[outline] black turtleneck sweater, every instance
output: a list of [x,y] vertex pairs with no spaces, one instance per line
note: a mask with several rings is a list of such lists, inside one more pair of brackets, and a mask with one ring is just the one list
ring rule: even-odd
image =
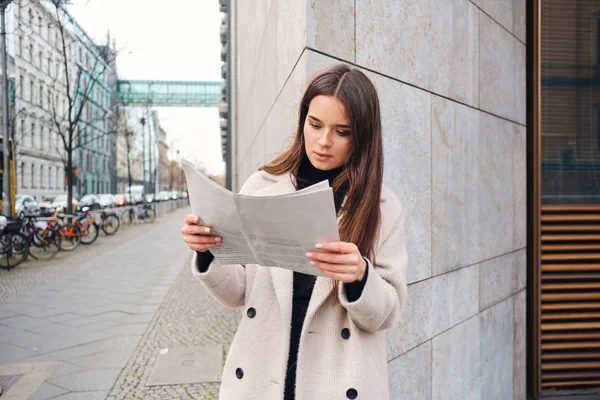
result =
[[[284,400],[295,400],[295,395],[296,369],[299,344],[302,328],[316,279],[316,276],[293,272],[293,294],[289,353],[286,374]],[[342,168],[326,171],[316,169],[305,155],[296,175],[296,190],[300,190],[327,179],[331,184],[341,171]],[[348,284],[342,284],[349,301],[356,301],[360,297],[367,279],[366,273],[363,280]],[[211,252],[198,253],[197,266],[200,272],[206,272],[213,259]],[[339,192],[335,197],[335,203],[336,213],[340,209],[344,194]]]

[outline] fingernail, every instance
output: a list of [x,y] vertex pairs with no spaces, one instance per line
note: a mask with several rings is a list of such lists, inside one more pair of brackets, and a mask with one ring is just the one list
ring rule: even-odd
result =
[[306,253],[306,257],[311,258],[312,257],[312,253],[308,252]]
[[318,248],[322,248],[323,247],[322,244],[316,244],[315,247]]
[[205,232],[208,233],[210,233],[210,228],[205,228]]
[[220,237],[216,237],[215,240],[216,242],[220,242],[222,239]]
[[198,223],[199,222],[199,218],[197,217],[194,218],[194,223]]
[[310,265],[315,266],[316,265],[315,262],[311,261],[310,260]]

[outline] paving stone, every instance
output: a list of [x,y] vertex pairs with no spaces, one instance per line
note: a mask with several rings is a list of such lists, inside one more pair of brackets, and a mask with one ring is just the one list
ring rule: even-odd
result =
[[43,400],[50,399],[63,394],[69,393],[69,391],[65,389],[55,385],[45,382],[40,385],[40,386],[34,394],[30,396],[28,400]]
[[50,379],[49,382],[69,390],[72,391],[88,391],[109,390],[112,386],[120,371],[120,369],[89,369],[78,372],[65,376]]

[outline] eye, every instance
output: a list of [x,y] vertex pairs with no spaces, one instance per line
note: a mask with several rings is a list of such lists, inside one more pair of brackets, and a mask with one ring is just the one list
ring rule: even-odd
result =
[[350,131],[337,131],[338,135],[344,137],[349,135],[350,133]]
[[310,126],[316,130],[320,129],[321,128],[317,125],[310,123],[309,124]]

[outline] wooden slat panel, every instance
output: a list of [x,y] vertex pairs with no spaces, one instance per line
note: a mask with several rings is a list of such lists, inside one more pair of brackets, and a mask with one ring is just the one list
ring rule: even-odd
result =
[[576,222],[574,221],[581,222],[600,221],[600,214],[566,214],[558,215],[546,214],[542,214],[541,220],[543,224],[547,222]]
[[549,303],[543,304],[541,308],[542,312],[552,310],[568,310],[591,309],[600,309],[600,303],[591,302],[587,303],[578,302],[576,303]]
[[600,271],[600,264],[590,263],[592,264],[544,264],[541,268],[543,274],[545,272],[556,271]]
[[584,387],[588,386],[591,387],[600,386],[600,379],[596,380],[590,380],[572,381],[550,382],[542,382],[542,387],[546,388],[557,387],[571,387],[575,386],[580,387]]
[[581,342],[557,343],[544,343],[541,347],[542,351],[547,350],[558,350],[581,349],[600,349],[600,341],[579,341]]
[[566,332],[556,333],[544,333],[541,338],[543,342],[551,341],[556,340],[562,340],[575,342],[593,339],[600,339],[600,332]]
[[540,249],[544,252],[559,251],[589,251],[600,250],[600,244],[550,244],[546,245],[542,245]]
[[600,352],[589,352],[585,351],[583,352],[578,352],[558,353],[542,354],[542,360],[552,361],[557,360],[570,360],[583,359],[596,358],[600,359]]
[[574,322],[572,323],[542,323],[541,326],[542,331],[548,331],[569,330],[587,330],[600,329],[600,322]]
[[600,300],[600,293],[589,292],[591,293],[560,293],[546,294],[542,293],[541,297],[542,301],[581,301]]
[[567,362],[545,363],[542,364],[542,370],[553,370],[576,369],[589,369],[600,370],[600,361],[596,362]]
[[600,223],[600,205],[592,206],[542,206],[542,232],[540,244],[541,256],[540,276],[541,280],[541,341],[540,345],[541,355],[541,377],[542,389],[574,388],[592,386],[600,379]]
[[542,276],[542,280],[564,280],[568,281],[577,280],[596,279],[600,280],[600,272],[598,273],[547,273]]
[[581,231],[600,231],[600,225],[592,224],[576,224],[564,225],[542,225],[541,228],[542,232],[560,232]]
[[541,285],[542,290],[575,290],[596,289],[600,289],[600,282],[584,282],[580,283],[553,283],[551,284],[547,283]]
[[572,261],[593,260],[600,260],[600,253],[578,253],[556,254],[546,254],[542,253],[541,259],[543,264],[544,261]]
[[589,312],[585,313],[579,312],[580,313],[554,314],[542,314],[542,320],[550,321],[553,320],[564,320],[581,319],[585,319],[600,318],[600,312]]
[[542,205],[541,209],[542,213],[553,212],[568,212],[566,213],[575,212],[600,212],[600,205]]
[[546,234],[541,236],[541,240],[545,242],[560,241],[600,241],[600,234]]

